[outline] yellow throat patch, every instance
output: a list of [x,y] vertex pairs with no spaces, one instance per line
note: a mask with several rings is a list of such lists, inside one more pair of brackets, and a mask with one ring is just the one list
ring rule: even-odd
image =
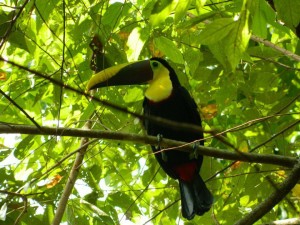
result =
[[156,67],[152,66],[154,77],[152,78],[154,79],[149,82],[149,86],[146,90],[145,94],[146,98],[154,102],[158,102],[162,101],[166,99],[171,95],[173,87],[170,79],[169,70],[162,65],[162,64],[158,62],[158,66]]

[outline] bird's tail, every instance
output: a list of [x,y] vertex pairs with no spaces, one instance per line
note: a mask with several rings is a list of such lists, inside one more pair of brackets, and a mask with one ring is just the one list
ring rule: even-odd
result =
[[187,182],[185,181],[179,180],[180,190],[181,195],[182,213],[183,217],[188,219],[189,220],[193,219],[196,214],[198,215],[202,215],[210,209],[213,202],[213,197],[209,190],[207,188],[204,182],[198,173],[191,182]]

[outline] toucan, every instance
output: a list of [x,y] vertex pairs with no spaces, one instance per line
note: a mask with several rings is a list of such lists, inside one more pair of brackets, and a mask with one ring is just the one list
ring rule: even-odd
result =
[[[148,84],[144,94],[143,106],[145,118],[143,123],[148,135],[151,135],[180,141],[189,142],[200,140],[199,143],[203,146],[203,132],[196,133],[172,128],[165,125],[163,123],[159,124],[147,118],[151,116],[163,118],[180,123],[186,123],[201,126],[201,119],[195,102],[189,93],[180,83],[174,70],[167,61],[161,58],[155,57],[151,59],[117,65],[106,69],[94,75],[89,81],[87,85],[87,90],[109,86],[141,84]],[[157,146],[151,146],[157,160],[162,168],[170,177],[179,181],[181,197],[181,209],[183,217],[189,220],[193,219],[195,215],[202,215],[211,208],[213,201],[213,197],[199,174],[203,159],[203,155],[176,150],[161,151],[159,143]]]

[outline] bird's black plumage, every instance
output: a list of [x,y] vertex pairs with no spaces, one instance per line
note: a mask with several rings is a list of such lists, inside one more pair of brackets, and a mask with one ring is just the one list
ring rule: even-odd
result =
[[[191,154],[186,152],[175,150],[171,150],[155,154],[156,157],[161,166],[168,175],[173,178],[179,180],[182,204],[182,213],[185,218],[192,219],[196,214],[201,215],[210,209],[213,201],[213,198],[199,174],[203,159],[202,154],[195,157]],[[181,86],[174,70],[166,61],[159,58],[153,58],[150,60],[155,60],[160,62],[168,69],[173,88],[170,96],[166,99],[160,102],[154,102],[146,98],[144,99],[143,106],[145,115],[155,116],[175,121],[176,122],[188,123],[201,126],[201,119],[198,112],[197,107],[193,99],[185,88]],[[176,130],[161,124],[154,123],[146,119],[144,125],[149,135],[161,135],[165,138],[172,139],[180,141],[189,142],[203,138],[203,132],[198,133],[183,131],[179,129]],[[152,146],[153,151],[156,152],[160,150],[156,147]],[[204,141],[199,141],[202,146]]]
[[[174,70],[165,60],[158,58],[151,58],[153,59],[140,61],[132,63],[117,65],[106,69],[94,75],[89,81],[87,85],[88,90],[100,87],[111,86],[134,84],[143,84],[149,81],[149,85],[145,92],[145,98],[143,103],[144,115],[160,117],[180,123],[186,123],[201,126],[201,120],[195,102],[186,89],[182,87]],[[159,147],[151,146],[158,161],[165,172],[171,177],[178,180],[180,189],[182,206],[182,216],[190,220],[196,215],[201,215],[209,210],[213,202],[213,198],[199,174],[203,159],[203,156],[176,150],[171,150],[160,152]],[[189,142],[195,141],[203,138],[203,132],[196,133],[178,129],[174,129],[165,125],[155,123],[145,117],[144,125],[149,135],[161,135],[166,138],[180,141]],[[201,140],[200,145],[205,143]]]

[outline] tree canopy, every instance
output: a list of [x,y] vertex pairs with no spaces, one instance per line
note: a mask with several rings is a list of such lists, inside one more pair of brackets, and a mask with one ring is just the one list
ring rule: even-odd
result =
[[[115,1],[101,0],[47,1],[5,0],[0,2],[0,218],[0,224],[34,225],[39,224],[187,224],[265,224],[275,221],[289,219],[296,221],[300,213],[300,167],[299,163],[300,119],[300,0],[134,0]],[[156,143],[156,138],[145,135],[142,125],[142,103],[145,86],[123,86],[106,88],[90,93],[85,92],[87,82],[95,72],[112,65],[150,58],[154,56],[165,58],[175,70],[182,85],[187,88],[195,100],[202,118],[205,135],[205,147],[198,146],[197,151],[205,156],[201,174],[214,196],[213,208],[204,215],[187,222],[182,218],[180,210],[180,196],[177,181],[168,178],[159,166],[149,146]],[[161,140],[165,149],[185,144],[170,140]],[[184,150],[193,151],[190,143]]]

